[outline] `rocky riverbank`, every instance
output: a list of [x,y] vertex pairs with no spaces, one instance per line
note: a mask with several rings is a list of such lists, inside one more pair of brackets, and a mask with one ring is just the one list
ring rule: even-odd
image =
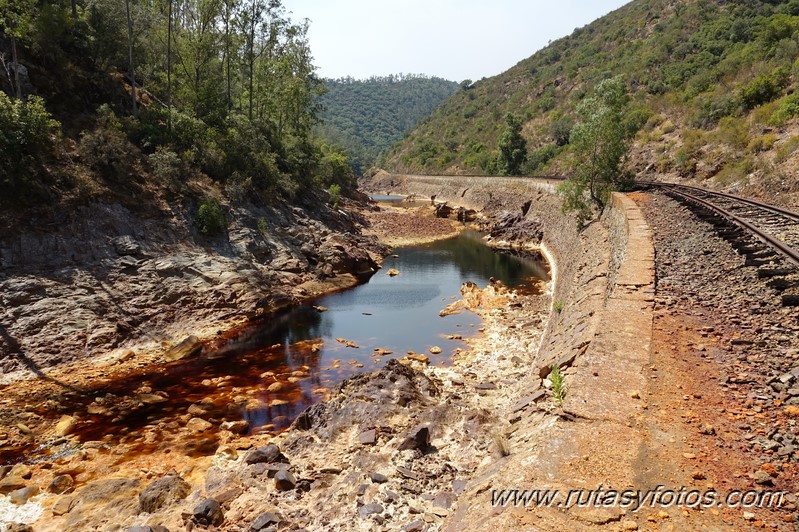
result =
[[294,206],[279,201],[270,206],[248,204],[224,205],[227,228],[224,234],[211,237],[200,234],[192,221],[192,205],[165,206],[161,211],[137,211],[119,204],[94,204],[68,214],[47,211],[36,221],[3,231],[0,236],[0,383],[42,374],[51,367],[102,356],[109,360],[131,359],[149,362],[187,338],[210,339],[238,324],[328,290],[354,285],[360,276],[373,274],[385,250],[374,237],[361,235],[366,222],[359,205],[351,202],[343,210],[330,208],[320,193],[313,193]]
[[[507,453],[508,423],[495,415],[498,409],[512,413],[520,394],[531,393],[543,398],[540,378],[533,384],[525,379],[549,310],[548,294],[515,294],[496,283],[481,290],[471,285],[464,295],[463,312],[479,312],[486,320],[483,337],[470,341],[469,349],[460,353],[450,368],[429,367],[423,354],[392,362],[381,371],[352,378],[330,393],[330,400],[307,410],[287,433],[246,435],[240,423],[220,423],[212,414],[213,404],[200,399],[170,421],[154,422],[128,437],[77,444],[72,431],[83,421],[70,414],[69,389],[115,380],[122,369],[114,365],[95,368],[83,367],[80,375],[60,374],[61,381],[35,381],[35,385],[3,399],[9,404],[36,404],[33,412],[12,408],[20,419],[9,419],[4,425],[59,450],[57,455],[1,469],[0,492],[11,494],[0,507],[0,516],[35,523],[35,530],[123,530],[136,526],[165,527],[171,530],[211,526],[221,530],[297,529],[394,529],[405,526],[410,530],[439,528],[473,473]],[[119,413],[171,400],[163,391],[143,386],[130,398],[98,397],[89,409]],[[426,213],[393,211],[381,214],[416,219],[414,227],[432,227],[428,234],[450,235],[455,225]],[[64,412],[57,423],[38,425],[36,412],[43,407]],[[370,213],[367,224],[380,219],[381,213]],[[163,433],[169,434],[173,445],[163,445]]]
[[392,247],[420,244],[457,235],[465,226],[453,219],[437,217],[433,201],[415,201],[411,196],[408,201],[394,202],[381,202],[378,210],[369,211],[366,215],[370,225],[363,232],[368,235],[373,235],[381,242]]

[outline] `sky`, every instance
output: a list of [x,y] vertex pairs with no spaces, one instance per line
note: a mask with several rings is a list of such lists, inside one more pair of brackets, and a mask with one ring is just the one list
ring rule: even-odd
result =
[[351,76],[357,79],[399,73],[435,76],[459,82],[465,79],[477,80],[499,74],[531,55],[551,41],[564,36],[628,2],[628,0],[300,0],[282,0],[295,23],[306,18],[311,21],[308,36],[318,76],[329,78]]

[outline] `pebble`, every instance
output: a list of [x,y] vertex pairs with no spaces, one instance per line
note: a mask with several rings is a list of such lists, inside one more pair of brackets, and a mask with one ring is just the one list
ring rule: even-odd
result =
[[384,483],[388,481],[388,477],[380,473],[376,472],[371,472],[370,471],[369,476],[372,481],[372,482],[380,484]]
[[359,508],[358,512],[361,517],[367,517],[371,515],[377,514],[381,514],[384,510],[383,506],[377,503],[370,503],[372,504],[367,504]]
[[286,491],[294,489],[297,483],[296,479],[293,474],[288,470],[284,469],[277,472],[274,477],[275,483],[275,487],[280,491]]

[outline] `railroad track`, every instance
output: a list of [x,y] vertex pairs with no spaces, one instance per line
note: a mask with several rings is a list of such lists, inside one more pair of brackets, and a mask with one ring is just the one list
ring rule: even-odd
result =
[[692,186],[651,182],[642,182],[643,185],[659,188],[668,194],[702,207],[724,218],[728,221],[744,229],[777,251],[795,265],[799,267],[799,214],[790,210],[745,198]]
[[709,215],[719,234],[726,239],[746,257],[746,265],[758,267],[758,277],[768,280],[767,284],[781,292],[783,306],[799,306],[799,242],[799,213],[750,199],[691,186],[653,182],[638,182],[644,186],[659,189],[671,197],[695,207]]

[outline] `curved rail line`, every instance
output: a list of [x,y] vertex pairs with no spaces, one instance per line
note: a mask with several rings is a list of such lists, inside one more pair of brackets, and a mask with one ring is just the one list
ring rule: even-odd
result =
[[745,229],[782,254],[799,267],[799,217],[799,213],[779,207],[746,198],[687,185],[645,181],[638,183],[647,186],[661,188],[666,192],[680,197],[687,201],[697,204],[723,217],[733,223]]

